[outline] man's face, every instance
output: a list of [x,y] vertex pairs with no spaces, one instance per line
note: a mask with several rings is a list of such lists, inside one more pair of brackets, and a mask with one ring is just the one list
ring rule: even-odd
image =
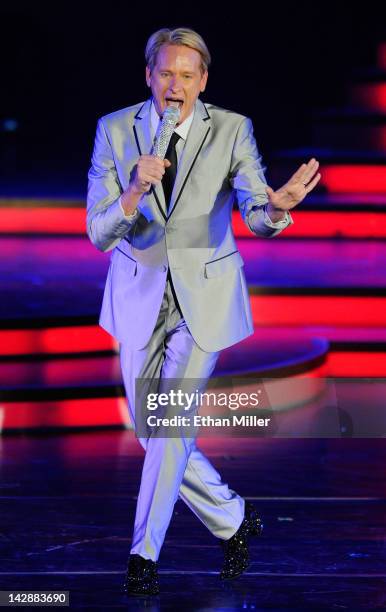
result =
[[181,112],[179,125],[189,116],[200,93],[205,90],[208,75],[207,71],[201,73],[201,57],[199,52],[186,46],[164,44],[158,52],[156,63],[152,72],[146,67],[146,82],[151,88],[157,112],[161,117],[166,106],[178,106]]

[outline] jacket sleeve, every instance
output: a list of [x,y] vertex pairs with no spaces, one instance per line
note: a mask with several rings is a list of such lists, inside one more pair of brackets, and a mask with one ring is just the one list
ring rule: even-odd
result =
[[258,236],[269,237],[275,236],[288,226],[294,222],[288,210],[283,220],[272,223],[266,210],[268,198],[265,188],[267,184],[264,174],[264,170],[253,133],[253,128],[251,120],[244,117],[238,129],[232,153],[231,172],[230,182],[235,191],[237,203],[243,219],[250,230]]
[[136,221],[138,215],[125,216],[120,201],[122,190],[117,174],[113,152],[102,117],[98,122],[92,159],[92,164],[88,174],[87,215],[87,233],[92,243],[101,251],[108,251],[114,248],[127,233]]

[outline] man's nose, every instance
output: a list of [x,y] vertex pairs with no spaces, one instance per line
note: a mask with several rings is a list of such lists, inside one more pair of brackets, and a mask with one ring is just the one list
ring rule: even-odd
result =
[[170,89],[175,93],[179,91],[182,87],[182,81],[180,77],[174,76],[170,83]]

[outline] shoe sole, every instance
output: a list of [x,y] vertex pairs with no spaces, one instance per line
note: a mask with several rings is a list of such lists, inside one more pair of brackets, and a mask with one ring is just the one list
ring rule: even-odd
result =
[[149,593],[137,592],[129,590],[126,588],[125,587],[122,591],[125,595],[129,596],[142,597],[150,597],[159,595],[160,591],[158,590],[159,591]]

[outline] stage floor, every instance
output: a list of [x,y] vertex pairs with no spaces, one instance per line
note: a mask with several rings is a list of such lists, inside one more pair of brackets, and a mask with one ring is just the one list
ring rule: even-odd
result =
[[386,605],[386,583],[384,538],[386,517],[385,445],[383,440],[369,439],[202,439],[200,445],[230,486],[255,504],[263,517],[264,531],[261,537],[252,539],[251,552],[252,562],[245,575],[232,583],[222,584],[218,575],[223,555],[218,543],[183,503],[178,500],[160,559],[161,595],[150,599],[128,598],[121,591],[129,551],[143,452],[131,431],[101,431],[45,436],[4,436],[0,441],[2,460],[1,505],[2,509],[0,589],[5,590],[66,590],[70,592],[70,607],[86,610],[174,610],[333,610],[384,609]]

